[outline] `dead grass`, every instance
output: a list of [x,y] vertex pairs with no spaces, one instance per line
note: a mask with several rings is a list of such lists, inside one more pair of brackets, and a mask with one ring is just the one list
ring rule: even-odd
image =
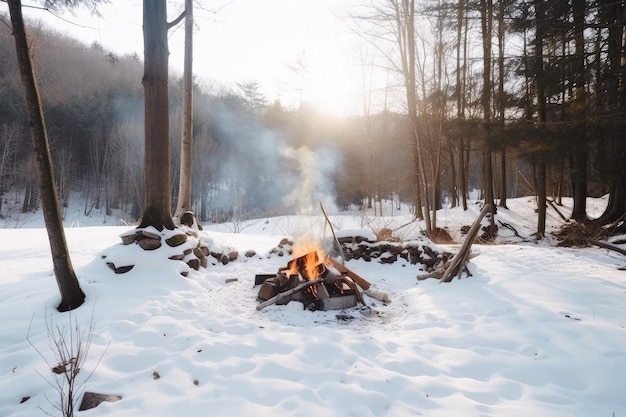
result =
[[605,228],[590,222],[581,223],[573,222],[564,225],[559,231],[555,233],[555,237],[559,240],[558,246],[565,247],[586,247],[590,246],[589,240],[600,240],[605,239],[610,235]]
[[449,244],[454,243],[454,240],[448,231],[444,229],[440,228],[436,228],[431,234],[429,237],[431,241],[437,244]]

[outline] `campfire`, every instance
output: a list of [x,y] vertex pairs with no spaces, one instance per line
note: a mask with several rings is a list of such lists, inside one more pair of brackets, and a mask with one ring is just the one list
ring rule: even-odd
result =
[[371,292],[370,288],[371,284],[341,263],[325,253],[321,248],[305,245],[308,249],[298,251],[294,246],[294,254],[300,252],[301,256],[295,256],[285,267],[279,268],[276,274],[259,274],[255,276],[255,285],[261,285],[257,297],[261,304],[256,308],[259,310],[273,304],[283,305],[293,301],[301,302],[305,308],[312,311],[319,310],[339,310],[354,307],[359,303],[365,304],[362,294],[361,289],[369,295],[387,302],[389,298],[384,294],[384,300],[376,296],[379,292]]

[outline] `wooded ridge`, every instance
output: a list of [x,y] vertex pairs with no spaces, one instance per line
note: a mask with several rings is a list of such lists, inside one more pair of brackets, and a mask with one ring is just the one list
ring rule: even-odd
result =
[[[586,220],[585,196],[610,194],[609,207],[600,222],[612,222],[626,212],[626,144],[622,138],[626,125],[624,3],[577,0],[558,2],[471,0],[427,2],[380,0],[374,9],[364,9],[353,16],[356,29],[372,36],[381,53],[386,45],[406,54],[386,57],[404,83],[400,89],[389,86],[392,103],[381,110],[365,109],[361,116],[329,117],[304,104],[297,109],[285,109],[280,102],[268,103],[256,82],[242,80],[237,86],[194,85],[193,168],[192,208],[201,222],[235,220],[300,210],[296,199],[285,199],[302,179],[301,160],[309,157],[324,188],[317,192],[333,196],[338,208],[360,203],[375,207],[381,199],[412,202],[415,217],[427,217],[427,233],[437,231],[436,218],[428,214],[444,204],[465,205],[471,190],[480,190],[480,196],[506,207],[506,198],[527,195],[552,196],[557,206],[562,196],[574,197],[573,220]],[[119,55],[96,44],[88,45],[42,27],[31,27],[30,33],[38,83],[42,94],[59,196],[66,204],[71,195],[81,196],[85,214],[121,209],[134,222],[141,215],[143,159],[143,119],[142,62],[137,55]],[[25,213],[38,207],[25,112],[10,28],[3,25],[0,29],[0,55],[6,58],[0,70],[0,217],[5,203],[19,204]],[[170,130],[172,161],[172,207],[176,207],[179,150],[182,77],[170,73]],[[402,32],[415,42],[411,48],[387,40]],[[286,148],[298,157],[286,158]]]

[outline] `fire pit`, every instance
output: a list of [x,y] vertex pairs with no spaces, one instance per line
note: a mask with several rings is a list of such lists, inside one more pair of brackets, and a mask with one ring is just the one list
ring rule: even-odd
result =
[[283,305],[293,301],[301,302],[305,308],[312,311],[319,310],[338,310],[356,306],[358,302],[364,303],[361,292],[355,282],[356,280],[363,289],[369,288],[369,283],[359,277],[360,282],[349,275],[356,275],[340,263],[327,256],[320,257],[318,250],[313,250],[288,262],[287,266],[279,269],[276,274],[260,274],[255,276],[255,285],[261,285],[257,299],[262,303],[256,308],[259,310],[271,304]]

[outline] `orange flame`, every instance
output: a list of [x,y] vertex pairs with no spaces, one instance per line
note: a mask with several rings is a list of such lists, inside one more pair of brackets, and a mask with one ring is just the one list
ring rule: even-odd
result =
[[[320,244],[309,238],[306,238],[294,243],[292,251],[293,259],[297,260],[301,258],[304,260],[304,269],[307,275],[306,279],[312,280],[318,277],[318,265],[325,262],[326,256]],[[298,269],[300,266],[294,261],[291,266],[290,273],[299,273]]]

